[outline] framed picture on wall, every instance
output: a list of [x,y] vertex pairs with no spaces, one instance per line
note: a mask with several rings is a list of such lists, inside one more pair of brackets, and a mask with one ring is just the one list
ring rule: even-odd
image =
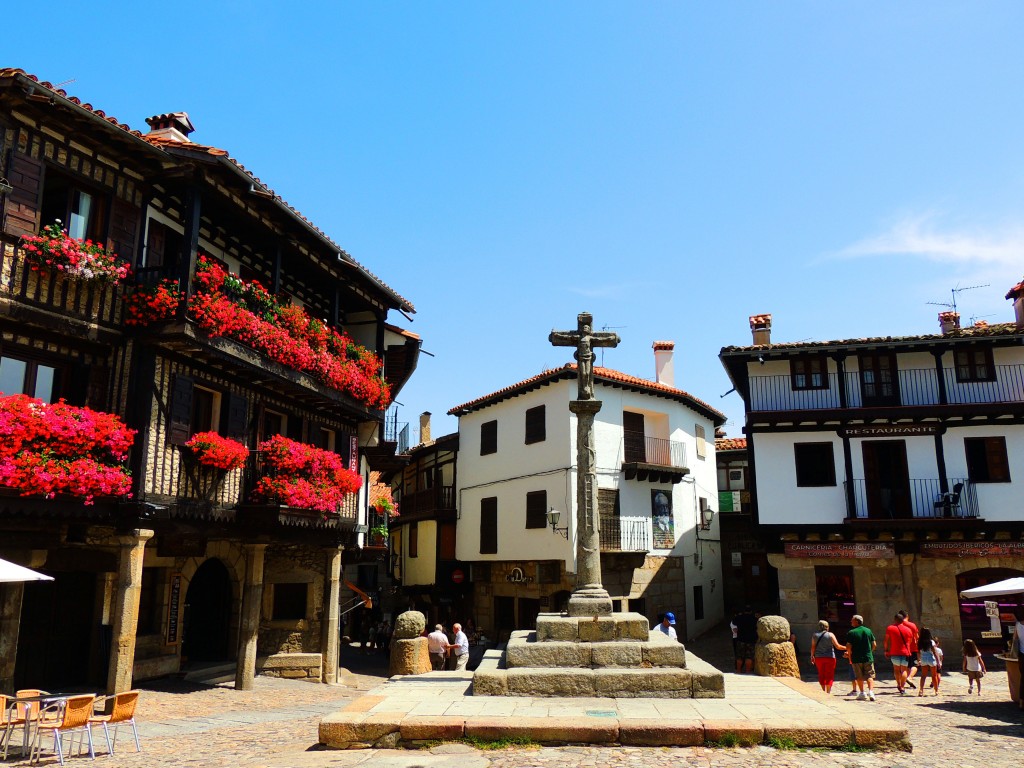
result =
[[672,490],[652,489],[651,494],[652,501],[651,505],[653,526],[653,545],[655,549],[669,549],[673,547],[675,542],[674,531],[674,523],[672,511]]

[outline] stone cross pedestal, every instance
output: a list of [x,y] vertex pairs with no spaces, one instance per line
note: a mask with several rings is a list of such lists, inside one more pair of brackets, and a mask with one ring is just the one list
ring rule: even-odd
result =
[[596,448],[594,442],[594,417],[603,404],[594,398],[593,347],[616,347],[620,340],[617,334],[604,332],[594,333],[592,329],[592,316],[588,313],[579,313],[577,331],[552,331],[548,340],[555,346],[576,346],[578,399],[570,402],[570,409],[577,417],[576,564],[576,586],[568,601],[568,616],[596,616],[612,614],[611,598],[603,586],[601,576],[599,526],[596,498]]

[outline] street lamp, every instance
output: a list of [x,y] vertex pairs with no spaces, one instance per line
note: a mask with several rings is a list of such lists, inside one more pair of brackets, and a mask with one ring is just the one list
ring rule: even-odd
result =
[[550,507],[547,513],[547,518],[552,531],[552,532],[559,533],[567,540],[568,538],[568,528],[567,526],[560,528],[556,526],[560,518],[561,512],[553,507]]

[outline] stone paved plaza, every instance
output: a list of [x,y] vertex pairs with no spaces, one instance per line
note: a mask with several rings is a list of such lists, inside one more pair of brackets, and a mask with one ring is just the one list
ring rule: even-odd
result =
[[[176,683],[150,687],[145,691],[139,711],[144,752],[136,755],[129,739],[114,758],[101,757],[96,765],[114,765],[129,768],[185,766],[228,766],[280,768],[316,768],[338,766],[473,768],[557,768],[572,766],[617,766],[643,768],[651,766],[763,766],[767,768],[820,768],[824,765],[857,768],[956,766],[960,768],[994,768],[1020,765],[1019,752],[1024,743],[1024,718],[1007,698],[1005,673],[991,672],[985,679],[984,695],[967,697],[965,678],[957,672],[945,675],[940,697],[899,697],[891,680],[881,680],[877,702],[857,702],[835,694],[828,703],[840,713],[869,710],[909,729],[914,752],[849,752],[778,750],[766,747],[729,749],[713,748],[566,747],[481,751],[462,744],[444,744],[429,750],[319,750],[316,746],[319,719],[356,701],[385,680],[383,662],[347,653],[349,669],[365,665],[360,674],[345,676],[346,686],[330,686],[258,677],[254,692],[238,692],[229,686],[205,687]],[[726,687],[737,678],[728,674]],[[844,683],[836,691],[845,692]]]

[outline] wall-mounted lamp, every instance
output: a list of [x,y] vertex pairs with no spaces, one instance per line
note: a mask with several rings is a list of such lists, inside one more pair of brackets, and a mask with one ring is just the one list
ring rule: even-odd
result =
[[8,182],[6,178],[0,176],[0,197],[4,196],[8,194],[13,191],[13,186]]
[[764,365],[766,361],[765,360],[764,356],[759,354],[757,358],[757,361],[762,365]]
[[568,528],[567,526],[560,528],[556,526],[560,518],[561,513],[562,512],[552,507],[550,507],[547,513],[548,522],[551,528],[552,532],[559,533],[567,540],[568,538]]
[[702,516],[702,523],[701,528],[704,530],[709,530],[714,517],[715,511],[709,507],[702,510],[701,514]]

